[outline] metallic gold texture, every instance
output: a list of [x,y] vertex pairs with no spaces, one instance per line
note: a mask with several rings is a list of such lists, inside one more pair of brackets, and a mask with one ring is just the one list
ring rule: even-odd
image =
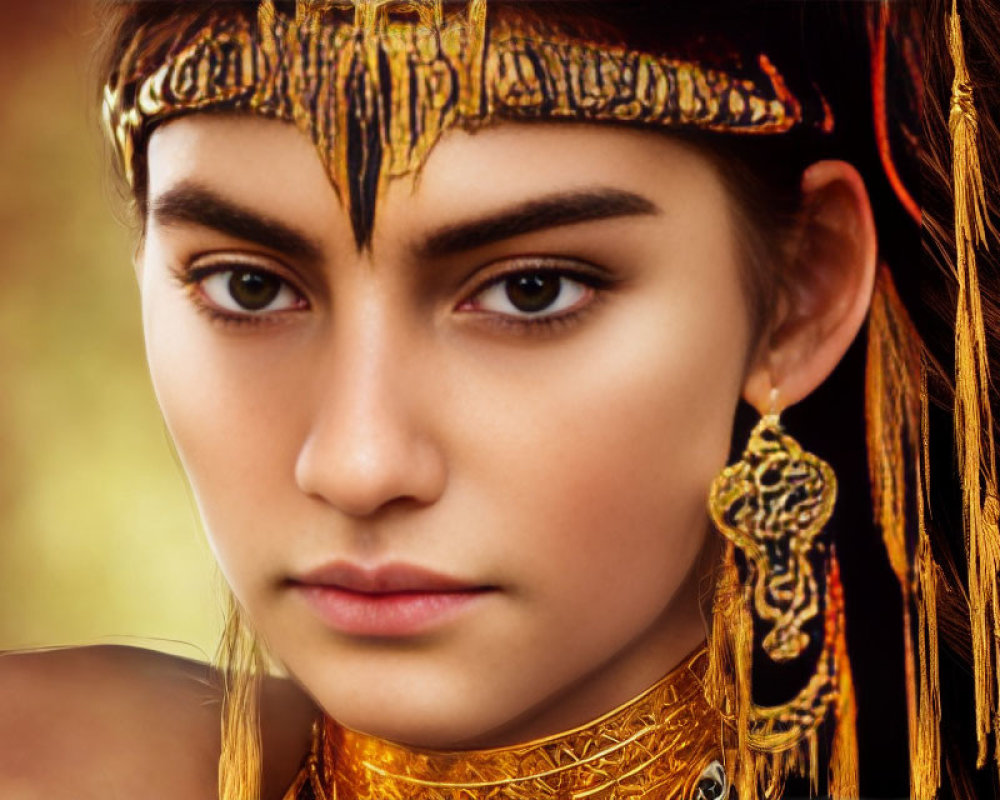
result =
[[[937,636],[937,571],[927,524],[929,465],[929,431],[926,365],[921,348],[920,336],[898,294],[886,264],[879,267],[869,318],[866,376],[866,422],[869,471],[875,517],[881,530],[889,562],[899,582],[901,593],[911,780],[911,794],[915,800],[933,799],[940,783],[940,697]],[[917,542],[912,541],[913,525],[907,525],[907,503],[910,496],[916,501]],[[915,485],[907,489],[907,465],[911,465]],[[917,635],[914,641],[914,617]]]
[[271,2],[261,3],[259,15],[207,8],[170,43],[166,56],[150,66],[141,31],[105,91],[104,118],[129,182],[142,181],[145,143],[154,125],[181,114],[209,110],[247,111],[296,123],[313,141],[351,217],[359,247],[369,242],[379,193],[389,179],[416,172],[442,134],[453,127],[470,129],[502,120],[564,120],[758,134],[781,133],[804,124],[802,108],[766,54],[727,70],[706,68],[692,62],[584,39],[499,3],[489,15],[484,0],[445,5],[438,0],[360,0],[356,2],[299,2],[294,15],[277,11]]
[[754,606],[759,617],[773,626],[762,642],[765,650],[775,661],[787,661],[800,655],[808,647],[809,639],[802,629],[819,611],[817,582],[809,559],[813,542],[832,513],[836,495],[836,477],[827,463],[802,449],[796,440],[784,432],[776,414],[767,414],[754,428],[741,460],[726,468],[715,480],[710,491],[709,510],[718,529],[745,553],[753,586]]
[[968,552],[968,589],[974,662],[978,767],[983,767],[987,761],[991,735],[993,739],[993,757],[1000,772],[1000,582],[1000,482],[997,474],[993,416],[990,399],[991,376],[976,255],[977,248],[986,246],[988,211],[978,143],[978,115],[966,59],[957,0],[953,0],[949,24],[949,47],[954,69],[949,126],[952,139],[956,255],[955,270],[959,282],[955,332],[955,428],[964,504],[964,523]]
[[641,696],[592,723],[566,733],[522,745],[489,750],[444,752],[412,749],[345,729],[330,719],[317,726],[313,750],[285,800],[541,800],[545,798],[603,800],[696,800],[707,767],[724,760],[720,740],[723,729],[719,715],[705,700],[702,681],[706,660],[705,650],[698,651]]
[[[779,798],[789,772],[808,776],[814,792],[819,784],[818,730],[833,710],[829,790],[835,798],[857,795],[856,701],[846,645],[842,590],[836,556],[824,547],[824,595],[821,599],[813,564],[814,543],[831,514],[836,496],[836,478],[830,465],[805,450],[783,430],[776,412],[764,415],[754,428],[741,459],[723,470],[711,485],[708,509],[718,529],[729,541],[714,600],[712,637],[706,686],[708,696],[736,732],[736,750],[733,779],[741,798]],[[753,702],[752,670],[753,624],[751,606],[760,620],[772,626],[763,639],[763,648],[774,661],[786,662],[804,655],[811,639],[803,628],[822,613],[823,650],[804,686],[790,700],[771,707]],[[734,549],[740,548],[746,560],[747,582],[741,582]]]

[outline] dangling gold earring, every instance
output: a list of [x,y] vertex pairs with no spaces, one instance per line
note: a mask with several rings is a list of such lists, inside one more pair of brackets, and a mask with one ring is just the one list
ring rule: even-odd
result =
[[[830,465],[807,451],[781,427],[776,390],[772,390],[770,411],[756,425],[740,460],[724,469],[710,487],[709,514],[728,542],[716,589],[708,666],[705,678],[706,695],[731,722],[738,736],[733,772],[739,798],[777,797],[789,770],[809,775],[815,791],[817,784],[816,733],[831,706],[835,716],[829,789],[834,798],[857,796],[857,759],[854,692],[846,646],[842,593],[838,565],[832,547],[823,550],[827,558],[823,573],[823,596],[811,561],[815,540],[832,513],[836,495],[836,477]],[[760,619],[771,626],[761,645],[773,661],[784,662],[800,656],[811,643],[805,627],[822,613],[823,650],[812,676],[794,698],[782,705],[766,707],[753,703],[751,679],[753,638],[752,607]],[[735,553],[737,547],[745,556],[747,583],[741,584]]]
[[266,658],[251,629],[243,620],[243,612],[234,595],[228,592],[226,618],[217,656],[218,667],[223,677],[223,692],[221,725],[222,743],[218,774],[220,800],[259,800],[260,795],[262,762],[259,717],[259,697],[260,681],[266,670]]
[[776,393],[772,390],[772,408],[754,428],[741,460],[725,468],[712,484],[709,500],[710,513],[720,532],[744,553],[753,587],[754,608],[759,617],[773,626],[763,640],[763,648],[774,661],[786,661],[799,656],[810,643],[802,627],[816,617],[820,609],[818,585],[810,559],[814,541],[831,515],[836,497],[836,477],[829,464],[808,452],[782,428],[776,405]]

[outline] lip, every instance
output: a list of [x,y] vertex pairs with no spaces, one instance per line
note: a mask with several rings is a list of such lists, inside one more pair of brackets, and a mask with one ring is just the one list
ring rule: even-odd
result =
[[425,633],[454,619],[471,608],[497,587],[476,584],[409,564],[394,563],[372,568],[361,567],[347,562],[334,562],[291,579],[290,584],[303,598],[312,611],[327,625],[342,634],[369,637],[405,637]]

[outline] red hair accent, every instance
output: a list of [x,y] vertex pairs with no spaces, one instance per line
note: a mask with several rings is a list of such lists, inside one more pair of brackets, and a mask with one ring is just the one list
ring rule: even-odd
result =
[[922,222],[922,213],[919,205],[907,189],[897,169],[892,156],[888,125],[885,85],[886,75],[886,52],[889,11],[888,3],[883,2],[879,12],[872,44],[872,87],[873,109],[876,143],[885,174],[895,193],[905,209],[919,226]]

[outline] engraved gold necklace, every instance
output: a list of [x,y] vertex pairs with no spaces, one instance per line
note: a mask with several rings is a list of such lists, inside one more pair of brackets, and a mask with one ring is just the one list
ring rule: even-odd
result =
[[716,800],[727,796],[728,786],[720,743],[723,727],[719,714],[705,701],[701,679],[707,657],[702,648],[640,696],[590,723],[570,731],[521,745],[476,751],[431,751],[406,747],[347,729],[328,718],[315,726],[312,750],[285,800],[538,800],[543,797],[564,800]]

